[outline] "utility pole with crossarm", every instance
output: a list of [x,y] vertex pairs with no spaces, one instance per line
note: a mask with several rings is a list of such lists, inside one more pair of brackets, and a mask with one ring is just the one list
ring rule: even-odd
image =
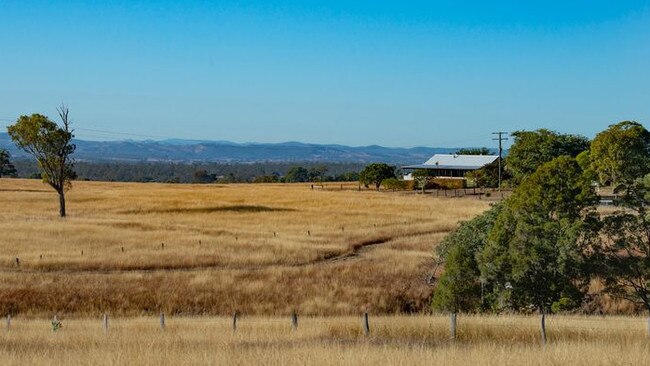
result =
[[502,142],[507,140],[509,139],[503,136],[509,134],[506,132],[500,131],[498,132],[494,132],[491,134],[498,136],[498,137],[493,138],[493,140],[497,140],[499,141],[499,145],[498,176],[498,190],[501,191],[502,169],[502,153],[503,149],[502,146]]

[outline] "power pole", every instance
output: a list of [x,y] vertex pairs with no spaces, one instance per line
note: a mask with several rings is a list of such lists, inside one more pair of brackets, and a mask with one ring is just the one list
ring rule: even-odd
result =
[[498,137],[493,138],[494,141],[498,140],[499,142],[499,149],[498,170],[498,190],[501,191],[502,169],[502,150],[503,152],[502,143],[504,141],[509,139],[505,137],[502,136],[507,135],[507,132],[500,131],[498,132],[494,132],[491,134],[498,136]]

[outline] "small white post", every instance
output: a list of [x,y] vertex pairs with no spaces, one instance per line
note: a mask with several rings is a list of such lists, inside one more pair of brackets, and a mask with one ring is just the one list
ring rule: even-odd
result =
[[454,312],[453,311],[450,315],[450,337],[452,340],[456,339],[457,325],[457,314]]
[[107,332],[108,330],[108,314],[106,313],[104,313],[102,321],[102,326],[104,331]]
[[165,324],[165,315],[166,314],[162,313],[160,315],[160,326],[162,330],[165,330],[166,325]]

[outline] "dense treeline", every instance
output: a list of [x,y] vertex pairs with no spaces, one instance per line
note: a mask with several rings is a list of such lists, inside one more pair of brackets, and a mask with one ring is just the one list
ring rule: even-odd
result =
[[[301,168],[306,171],[305,175],[288,181],[292,182],[311,181],[315,182],[326,181],[354,181],[358,179],[358,172],[363,168],[363,164],[351,163],[337,163],[319,164],[307,162],[303,163],[278,163],[274,162],[243,164],[239,163],[235,164],[206,163],[202,164],[151,162],[116,162],[106,163],[77,161],[74,168],[79,180],[138,182],[210,183],[214,182],[227,183],[250,182],[280,182],[289,172]],[[41,178],[36,162],[31,160],[16,160],[12,162],[16,169],[18,177],[27,178]]]
[[[511,182],[515,189],[512,196],[471,221],[466,222],[445,238],[437,250],[439,261],[445,268],[434,294],[432,306],[437,309],[468,312],[487,311],[538,311],[545,313],[578,309],[588,302],[590,286],[595,281],[603,285],[604,293],[633,302],[640,309],[650,310],[650,216],[647,209],[650,205],[650,132],[637,122],[621,122],[598,134],[593,141],[575,135],[563,135],[547,130],[516,133],[514,144],[506,161],[512,175]],[[608,186],[614,193],[614,212],[598,210],[600,187]]]

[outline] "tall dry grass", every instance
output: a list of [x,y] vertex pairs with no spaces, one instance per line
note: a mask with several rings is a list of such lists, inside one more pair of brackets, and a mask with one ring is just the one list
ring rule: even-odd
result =
[[588,317],[549,317],[548,322],[548,344],[542,348],[539,339],[538,317],[459,317],[459,332],[456,341],[449,340],[448,318],[443,316],[370,316],[371,335],[363,336],[360,317],[300,317],[297,331],[291,331],[289,318],[244,317],[239,320],[237,331],[233,334],[230,318],[168,318],[166,331],[161,331],[156,318],[110,319],[108,333],[103,332],[99,319],[63,319],[63,328],[54,334],[45,319],[15,319],[10,331],[0,331],[0,359],[4,365],[46,364],[55,365],[83,364],[102,365],[252,365],[446,365],[645,365],[650,364],[650,343],[645,332],[643,319],[630,317],[592,318]]
[[431,291],[427,278],[431,270],[432,251],[441,238],[456,226],[459,220],[469,219],[487,208],[488,203],[470,198],[439,198],[412,194],[362,191],[351,189],[310,189],[309,185],[190,185],[78,182],[68,194],[69,218],[58,219],[56,195],[39,181],[0,179],[0,313],[47,315],[53,313],[95,315],[103,310],[125,315],[151,314],[161,311],[177,314],[229,314],[235,309],[248,314],[287,314],[297,308],[301,313],[320,315],[355,314],[363,310],[385,313],[426,309]]

